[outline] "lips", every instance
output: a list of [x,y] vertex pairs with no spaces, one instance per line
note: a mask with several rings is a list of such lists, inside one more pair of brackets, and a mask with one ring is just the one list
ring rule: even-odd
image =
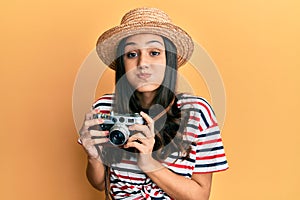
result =
[[151,77],[151,74],[149,73],[140,73],[136,75],[138,76],[137,77],[140,79],[146,80],[147,79]]

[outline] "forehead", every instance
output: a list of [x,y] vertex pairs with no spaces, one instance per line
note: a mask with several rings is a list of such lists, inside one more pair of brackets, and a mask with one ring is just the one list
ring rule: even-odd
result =
[[130,45],[137,46],[144,46],[155,45],[164,47],[164,42],[162,37],[158,35],[152,34],[136,34],[138,35],[129,36],[126,40],[125,45],[128,46],[132,46]]

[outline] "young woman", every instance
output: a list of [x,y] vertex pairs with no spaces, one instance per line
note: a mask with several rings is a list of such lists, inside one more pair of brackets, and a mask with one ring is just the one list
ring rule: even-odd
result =
[[[123,18],[120,25],[107,31],[100,36],[97,43],[97,52],[102,61],[116,71],[116,88],[114,94],[105,95],[96,101],[91,112],[86,115],[85,121],[80,133],[80,141],[88,155],[87,178],[94,187],[100,190],[106,190],[108,195],[113,199],[209,199],[213,172],[224,170],[228,168],[220,133],[214,113],[210,105],[202,98],[186,94],[176,94],[177,69],[189,59],[193,50],[193,43],[189,35],[180,28],[172,24],[168,16],[163,12],[154,8],[139,8],[130,11]],[[131,134],[124,145],[118,146],[111,145],[108,138],[110,130],[102,130],[98,126],[104,123],[104,118],[94,118],[96,113],[108,114],[112,112],[122,115],[137,113],[145,120],[143,124],[135,124],[128,126]]]

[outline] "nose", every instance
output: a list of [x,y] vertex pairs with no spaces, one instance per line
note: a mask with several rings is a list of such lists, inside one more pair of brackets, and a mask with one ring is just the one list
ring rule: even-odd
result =
[[146,53],[142,51],[141,50],[140,55],[138,61],[138,69],[142,70],[147,69],[149,68],[149,64]]

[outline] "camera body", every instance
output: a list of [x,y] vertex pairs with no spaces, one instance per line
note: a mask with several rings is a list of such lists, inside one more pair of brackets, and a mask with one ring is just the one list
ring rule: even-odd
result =
[[144,120],[143,119],[138,113],[132,114],[115,114],[112,112],[109,114],[98,113],[93,115],[93,118],[97,119],[98,118],[104,119],[104,123],[100,124],[100,130],[105,131],[109,130],[109,134],[108,137],[111,144],[115,146],[120,146],[125,145],[127,141],[132,132],[127,127],[136,124],[144,124]]

